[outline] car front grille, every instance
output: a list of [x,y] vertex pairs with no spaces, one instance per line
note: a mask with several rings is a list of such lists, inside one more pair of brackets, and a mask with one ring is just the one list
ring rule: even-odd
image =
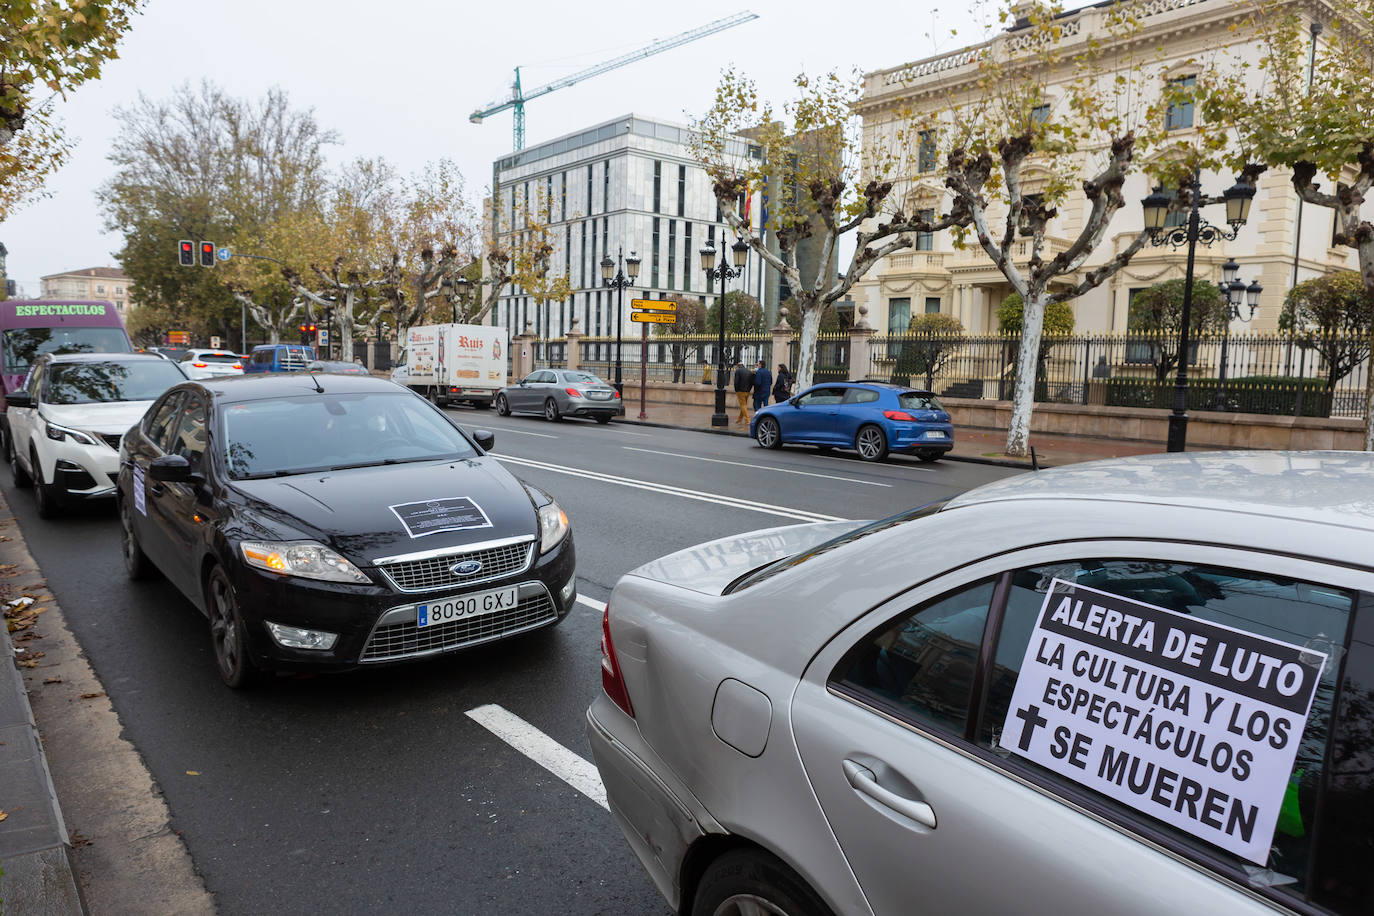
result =
[[122,438],[122,434],[99,434],[100,437],[108,446],[117,451],[119,450]]
[[520,600],[516,606],[510,610],[419,628],[416,620],[378,626],[370,636],[360,658],[360,662],[377,662],[397,660],[466,647],[508,636],[551,623],[557,619],[556,607],[545,589],[536,596]]
[[[531,561],[535,543],[530,541],[470,551],[458,550],[438,556],[378,565],[379,569],[395,588],[404,592],[419,592],[476,584],[523,572]],[[479,573],[469,576],[456,575],[451,569],[457,562],[475,560],[482,564]]]

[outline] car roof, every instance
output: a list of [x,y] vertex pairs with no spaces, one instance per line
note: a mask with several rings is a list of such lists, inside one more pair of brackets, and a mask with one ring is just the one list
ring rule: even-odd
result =
[[297,396],[317,392],[317,385],[327,393],[399,393],[407,390],[387,380],[369,375],[314,375],[304,372],[233,375],[198,381],[194,383],[208,391],[217,401],[234,402]]
[[946,510],[1000,502],[1025,502],[1035,500],[1076,500],[1157,505],[1241,513],[1280,519],[1342,524],[1374,532],[1374,453],[1350,451],[1235,451],[1227,452],[1158,454],[1077,464],[1016,476],[982,486],[952,499]]
[[54,363],[76,363],[99,362],[128,361],[142,361],[167,362],[162,357],[148,353],[120,352],[100,353],[43,354],[35,362],[42,360]]
[[813,382],[812,387],[860,387],[884,391],[890,391],[900,393],[915,393],[930,396],[935,396],[933,391],[915,386],[894,384],[889,382],[861,380],[846,380],[842,381],[822,382]]
[[223,348],[191,348],[187,350],[188,353],[205,354],[213,354],[236,355],[234,351]]

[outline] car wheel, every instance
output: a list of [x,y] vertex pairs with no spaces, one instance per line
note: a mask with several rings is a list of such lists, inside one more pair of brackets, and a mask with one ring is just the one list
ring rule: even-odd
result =
[[943,454],[942,450],[934,449],[920,449],[915,452],[915,455],[920,462],[929,463],[939,460]]
[[122,551],[128,579],[139,580],[149,578],[155,573],[155,568],[142,550],[133,529],[132,510],[127,500],[119,499],[119,508]]
[[556,400],[553,398],[547,398],[544,403],[544,416],[547,421],[552,422],[558,421],[561,417]]
[[49,519],[56,517],[61,511],[55,486],[44,482],[42,478],[42,471],[36,451],[31,451],[31,464],[35,498],[35,507],[40,518]]
[[503,416],[509,416],[511,413],[508,402],[504,394],[499,394],[496,399],[495,405],[498,415]]
[[693,901],[692,916],[822,916],[830,916],[831,911],[795,872],[774,856],[755,849],[737,849],[721,855],[708,866],[699,883]]
[[260,673],[248,658],[246,633],[232,585],[222,567],[216,566],[210,573],[207,586],[207,602],[210,615],[210,627],[213,652],[221,678],[228,687],[236,689],[250,686],[260,679]]
[[759,445],[766,449],[778,449],[782,443],[779,424],[776,420],[770,417],[766,417],[759,421],[756,430],[756,439]]
[[6,433],[5,437],[6,447],[6,455],[12,474],[14,485],[18,488],[28,488],[32,483],[32,479],[29,473],[23,469],[17,455],[12,436]]
[[875,425],[869,424],[860,428],[856,436],[855,447],[861,458],[866,461],[874,462],[883,460],[888,455],[888,445],[886,436],[882,429]]
[[594,418],[597,423],[601,425],[608,424],[612,418],[610,416],[602,415],[596,415]]

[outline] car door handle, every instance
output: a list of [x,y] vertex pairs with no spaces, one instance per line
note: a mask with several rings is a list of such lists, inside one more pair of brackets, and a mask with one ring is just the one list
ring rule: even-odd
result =
[[846,758],[842,764],[845,775],[851,786],[862,794],[916,822],[933,829],[937,826],[936,816],[930,805],[923,802],[905,798],[881,786],[874,772],[866,766]]

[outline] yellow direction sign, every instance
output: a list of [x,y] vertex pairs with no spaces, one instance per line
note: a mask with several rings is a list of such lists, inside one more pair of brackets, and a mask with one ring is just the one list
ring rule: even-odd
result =
[[678,304],[674,301],[640,299],[632,299],[632,308],[637,309],[665,312],[675,312]]
[[632,312],[631,317],[632,322],[647,323],[659,323],[676,324],[676,315],[647,312]]

